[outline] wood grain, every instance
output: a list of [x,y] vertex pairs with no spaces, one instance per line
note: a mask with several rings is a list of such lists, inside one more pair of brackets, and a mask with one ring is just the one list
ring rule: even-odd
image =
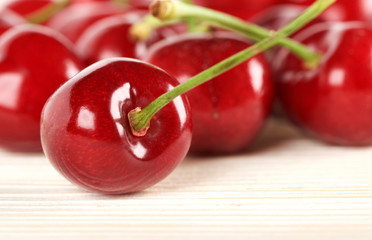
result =
[[188,157],[174,173],[161,183],[141,193],[122,196],[107,196],[85,192],[69,183],[53,169],[46,158],[41,155],[20,155],[0,151],[0,239],[151,239],[252,239],[372,239],[372,148],[347,148],[328,146],[306,138],[286,123],[271,121],[260,138],[245,152],[235,156],[207,158],[196,158]]

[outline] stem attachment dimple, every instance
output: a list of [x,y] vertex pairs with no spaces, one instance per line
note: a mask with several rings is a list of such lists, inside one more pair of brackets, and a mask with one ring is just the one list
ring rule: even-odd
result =
[[132,134],[137,137],[141,137],[145,136],[150,126],[150,123],[145,124],[145,127],[137,128],[137,126],[141,126],[144,124],[140,121],[146,119],[140,114],[142,110],[140,107],[137,107],[129,112],[128,114],[128,118]]
[[337,0],[317,0],[297,18],[279,31],[277,32],[273,31],[268,33],[267,37],[256,44],[224,60],[199,74],[168,92],[160,96],[143,109],[139,108],[134,109],[127,115],[134,135],[145,136],[148,129],[150,121],[154,115],[170,102],[177,97],[227,71],[249,59],[262,52],[280,43],[285,38],[289,36],[315,18]]

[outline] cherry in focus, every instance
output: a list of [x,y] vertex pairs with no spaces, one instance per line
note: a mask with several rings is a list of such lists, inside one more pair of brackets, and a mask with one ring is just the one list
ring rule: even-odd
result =
[[40,27],[22,26],[18,26],[9,30],[1,36],[0,52],[2,53],[2,57],[0,61],[0,146],[13,151],[41,151],[40,136],[40,116],[44,104],[49,97],[58,87],[81,70],[83,66],[63,37],[48,29]]
[[319,67],[313,70],[304,69],[302,62],[284,50],[278,53],[277,63],[279,67],[277,85],[278,95],[284,110],[292,121],[319,139],[333,144],[359,146],[372,144],[372,116],[371,112],[372,100],[372,31],[360,23],[340,23],[336,24],[323,24],[310,28],[297,39],[312,48],[324,53],[323,60]]
[[41,125],[41,133],[44,152],[56,168],[69,180],[87,189],[98,192],[112,194],[119,194],[143,190],[155,184],[167,176],[185,156],[190,146],[192,126],[189,106],[185,97],[178,97],[154,116],[150,123],[150,127],[145,137],[136,137],[132,135],[127,116],[130,111],[138,107],[144,108],[157,97],[175,87],[178,83],[173,77],[156,67],[146,63],[126,58],[115,58],[101,61],[87,68],[59,89],[48,101],[44,108]]
[[[273,99],[273,86],[271,72],[265,59],[262,55],[258,55],[229,71],[187,93],[191,107],[194,126],[192,145],[190,151],[194,154],[225,154],[240,151],[247,147],[260,131],[270,112]],[[186,36],[174,38],[160,42],[151,49],[145,60],[164,69],[172,75],[182,83],[206,69],[228,57],[250,46],[246,41],[224,34],[215,36]]]

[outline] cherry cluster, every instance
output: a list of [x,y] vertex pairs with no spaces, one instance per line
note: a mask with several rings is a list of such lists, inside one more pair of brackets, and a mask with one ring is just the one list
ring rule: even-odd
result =
[[[257,54],[182,95],[178,95],[163,104],[155,101],[161,96],[188,84],[193,77],[261,40],[270,39],[271,33],[284,27],[311,5],[315,0],[193,0],[193,4],[183,3],[189,10],[162,11],[154,5],[150,16],[148,10],[151,0],[10,0],[0,11],[0,146],[11,151],[24,152],[44,152],[56,169],[71,181],[87,189],[101,193],[118,194],[143,190],[159,182],[171,173],[188,153],[196,155],[226,155],[244,150],[256,137],[270,115],[275,99],[292,122],[317,139],[333,144],[349,146],[367,146],[372,144],[372,31],[369,27],[372,23],[372,0],[339,0],[309,24],[299,30],[292,39],[284,38],[278,41],[278,46],[263,54]],[[146,122],[142,109],[150,109],[150,121]]]

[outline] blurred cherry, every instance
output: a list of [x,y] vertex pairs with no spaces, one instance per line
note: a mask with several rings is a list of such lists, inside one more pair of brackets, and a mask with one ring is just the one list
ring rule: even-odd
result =
[[45,102],[56,89],[82,69],[82,65],[80,61],[74,53],[72,48],[64,38],[55,32],[45,28],[32,26],[17,26],[9,30],[1,36],[0,45],[1,58],[0,63],[0,146],[13,151],[41,151],[40,136],[40,115]]

